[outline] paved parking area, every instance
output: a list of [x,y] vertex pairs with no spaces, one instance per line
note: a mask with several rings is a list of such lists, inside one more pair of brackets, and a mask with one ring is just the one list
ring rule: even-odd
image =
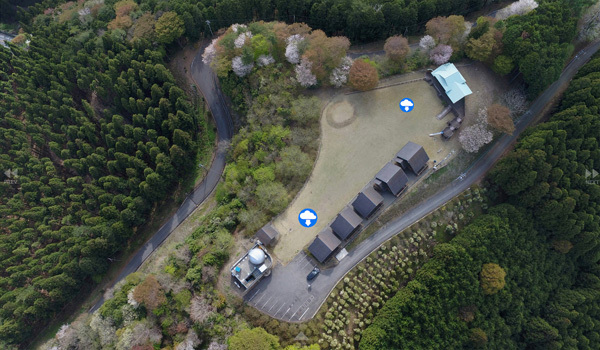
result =
[[310,288],[305,278],[313,268],[317,265],[315,260],[301,252],[285,267],[278,265],[273,270],[271,276],[265,278],[244,296],[244,300],[250,305],[263,312],[275,318],[288,322],[298,322],[305,321],[314,315],[321,302],[321,298],[316,298],[323,293],[322,288],[319,288],[319,279],[323,277],[323,272],[313,280]]

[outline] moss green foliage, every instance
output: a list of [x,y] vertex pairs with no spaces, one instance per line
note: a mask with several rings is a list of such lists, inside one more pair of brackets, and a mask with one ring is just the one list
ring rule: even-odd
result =
[[184,27],[184,23],[181,19],[176,12],[171,11],[163,14],[157,21],[155,27],[156,37],[159,42],[163,43],[168,44],[172,42],[176,39],[180,37],[185,31]]
[[[433,258],[418,271],[415,279],[388,301],[362,336],[359,349],[424,348],[467,348],[475,346],[506,349],[517,348],[546,349],[571,348],[593,349],[599,343],[600,335],[595,325],[600,321],[600,238],[600,187],[585,173],[600,166],[600,153],[597,137],[600,133],[600,90],[593,88],[599,85],[600,58],[596,57],[580,71],[566,92],[560,108],[549,121],[526,131],[512,152],[493,169],[490,176],[498,204],[463,230],[451,242],[436,246]],[[481,266],[492,261],[498,265],[491,269],[497,278],[502,275],[499,265],[506,271],[504,289],[494,288],[495,294],[485,293],[478,281]]]
[[506,272],[497,264],[492,263],[488,263],[483,265],[480,274],[480,283],[484,294],[489,295],[495,294],[502,289],[505,285],[505,280]]
[[[124,247],[136,227],[144,223],[156,203],[165,199],[179,180],[190,170],[197,152],[198,113],[164,65],[164,52],[142,40],[133,45],[109,32],[100,37],[89,35],[88,28],[102,24],[90,14],[90,21],[75,20],[64,24],[39,20],[27,28],[33,38],[27,48],[0,49],[0,149],[0,168],[4,182],[0,183],[0,225],[3,229],[0,244],[0,338],[7,342],[16,343],[26,340],[32,329],[41,326],[75,296],[82,285],[98,279],[106,270],[111,257]],[[17,175],[7,177],[3,174],[9,168]]]
[[243,329],[235,333],[235,334],[228,338],[228,349],[233,350],[277,350],[281,349],[278,338],[266,332],[263,328],[258,327],[251,329]]

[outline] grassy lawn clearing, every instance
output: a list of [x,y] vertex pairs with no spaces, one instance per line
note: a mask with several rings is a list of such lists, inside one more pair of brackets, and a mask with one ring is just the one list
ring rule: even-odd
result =
[[[275,255],[284,263],[288,262],[324,228],[335,216],[363,187],[409,140],[423,145],[432,159],[440,160],[454,148],[459,147],[455,141],[444,142],[438,137],[429,137],[428,134],[439,131],[444,127],[446,120],[438,120],[434,117],[443,109],[443,105],[437,97],[433,88],[424,81],[417,81],[408,84],[396,85],[367,92],[347,94],[340,93],[332,98],[323,111],[321,121],[322,135],[320,152],[311,176],[305,186],[285,212],[274,221],[275,228],[280,232],[281,238],[274,251]],[[299,211],[307,207],[315,210],[319,217],[317,224],[311,228],[305,228],[299,225],[297,218]],[[382,82],[382,86],[423,77],[423,72],[416,72]],[[412,112],[406,113],[400,111],[398,104],[403,97],[410,97],[416,105]]]
[[[420,71],[394,77],[381,82],[378,89],[362,93],[339,93],[331,98],[323,111],[321,119],[322,136],[319,154],[310,178],[286,211],[272,222],[282,237],[273,252],[284,265],[315,238],[317,234],[331,222],[334,218],[394,155],[409,141],[423,145],[431,160],[439,162],[454,149],[458,155],[460,148],[457,135],[449,141],[442,141],[440,136],[430,137],[430,133],[441,131],[453,115],[449,115],[440,121],[436,119],[437,114],[444,108],[434,89],[424,81],[417,81],[404,84],[397,83],[423,78],[424,72]],[[469,125],[479,108],[490,104],[504,89],[504,83],[479,64],[457,65],[474,93],[467,98],[465,124]],[[319,216],[317,224],[310,228],[301,227],[296,216],[303,208],[313,208]],[[416,105],[410,113],[404,113],[399,109],[398,102],[405,97],[411,98]]]

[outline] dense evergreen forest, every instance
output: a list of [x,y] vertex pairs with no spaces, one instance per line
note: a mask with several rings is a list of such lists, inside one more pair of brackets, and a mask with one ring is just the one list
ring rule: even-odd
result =
[[31,43],[0,50],[0,142],[1,146],[0,169],[9,172],[0,188],[0,339],[8,343],[22,342],[76,294],[80,287],[103,274],[112,256],[123,247],[157,202],[163,199],[175,183],[194,163],[198,130],[197,113],[183,91],[175,85],[174,78],[164,65],[164,51],[155,49],[149,41],[141,39],[131,43],[117,32],[96,37],[91,32],[44,18],[28,28]]
[[600,344],[600,268],[600,186],[591,171],[600,167],[600,151],[598,141],[600,133],[600,58],[597,54],[594,60],[583,67],[569,87],[558,111],[545,123],[527,130],[511,153],[494,168],[489,177],[496,206],[463,230],[449,243],[436,245],[434,256],[417,274],[415,279],[388,301],[365,332],[360,343],[360,349],[451,349],[480,347],[490,349],[597,349]]
[[[246,23],[257,20],[275,20],[287,22],[304,22],[315,28],[323,29],[328,35],[343,35],[354,41],[369,41],[383,39],[393,34],[415,33],[423,27],[428,20],[436,16],[459,15],[466,14],[480,9],[485,5],[497,0],[402,0],[386,1],[378,4],[363,0],[295,0],[291,1],[271,0],[221,0],[217,1],[181,0],[172,1],[160,0],[143,0],[138,2],[143,11],[155,12],[173,10],[183,19],[186,31],[186,36],[193,40],[200,38],[202,34],[222,28],[226,28],[235,23]],[[56,6],[56,0],[49,0],[36,5],[37,11]],[[104,10],[101,15],[108,21],[111,19],[109,10]],[[115,0],[106,0],[106,4],[114,4]],[[24,20],[30,17],[27,13],[23,13]],[[210,20],[210,27],[205,23]]]

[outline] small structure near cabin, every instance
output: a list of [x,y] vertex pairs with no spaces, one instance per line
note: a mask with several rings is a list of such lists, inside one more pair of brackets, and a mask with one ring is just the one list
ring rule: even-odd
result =
[[316,236],[315,240],[311,244],[308,249],[311,254],[320,262],[322,263],[332,256],[332,255],[337,249],[341,244],[341,242],[334,234],[331,228],[327,227]]
[[270,274],[272,266],[272,259],[266,248],[261,242],[257,242],[250,250],[231,267],[230,271],[236,285],[237,286],[244,291],[246,291],[253,287],[260,279]]
[[341,211],[331,225],[332,230],[341,240],[345,240],[351,236],[361,226],[362,220],[361,218],[351,207],[347,206]]
[[408,178],[402,168],[392,162],[388,162],[376,175],[374,184],[375,188],[381,191],[387,190],[390,191],[393,195],[398,196],[402,193],[407,186]]
[[255,235],[258,240],[262,243],[267,246],[271,245],[275,242],[279,235],[278,231],[270,224],[266,224],[268,225],[263,226]]
[[398,152],[394,161],[403,169],[406,170],[410,169],[412,171],[417,175],[421,174],[427,167],[427,164],[429,160],[429,157],[422,146],[415,143],[409,141],[402,149]]
[[447,140],[448,139],[452,137],[456,131],[457,130],[459,129],[462,124],[462,118],[456,117],[451,121],[446,124],[448,125],[443,131],[442,137]]
[[383,198],[375,189],[371,187],[367,187],[364,191],[360,192],[355,200],[353,201],[352,205],[354,209],[362,218],[367,219],[375,213],[383,203]]

